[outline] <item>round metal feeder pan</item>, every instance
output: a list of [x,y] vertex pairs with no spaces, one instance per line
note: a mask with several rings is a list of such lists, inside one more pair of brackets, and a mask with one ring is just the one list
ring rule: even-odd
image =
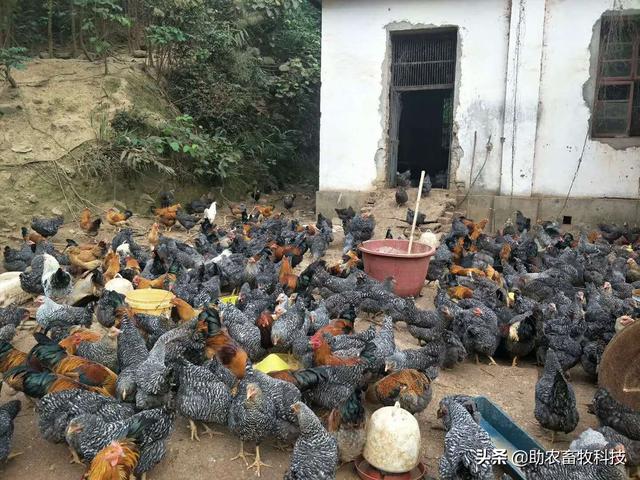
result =
[[398,474],[399,473],[384,473],[372,466],[362,457],[361,457],[354,461],[354,463],[359,478],[366,480],[415,480],[426,479],[427,470],[425,465],[421,462],[410,472]]
[[599,386],[607,389],[614,398],[631,409],[640,410],[640,321],[636,321],[614,336],[607,346],[601,359],[598,372],[598,382]]

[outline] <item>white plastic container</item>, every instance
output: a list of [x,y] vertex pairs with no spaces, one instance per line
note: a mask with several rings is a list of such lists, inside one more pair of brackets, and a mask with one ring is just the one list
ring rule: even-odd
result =
[[390,473],[404,473],[412,470],[419,464],[421,445],[421,436],[418,422],[412,414],[401,408],[399,402],[392,407],[384,407],[374,412],[368,423],[366,441],[363,455],[369,464],[380,470]]

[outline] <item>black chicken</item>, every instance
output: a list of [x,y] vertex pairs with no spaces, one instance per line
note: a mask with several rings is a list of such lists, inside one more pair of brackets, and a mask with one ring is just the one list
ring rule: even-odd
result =
[[200,220],[190,215],[184,210],[180,208],[176,213],[176,218],[182,227],[189,232],[198,222]]
[[47,218],[33,217],[31,224],[31,228],[39,234],[46,238],[55,236],[57,233],[59,228],[64,222],[64,218],[61,214],[52,218]]
[[289,211],[293,208],[296,197],[296,194],[288,194],[283,197],[283,204],[285,208]]
[[404,187],[400,186],[396,189],[395,195],[395,199],[396,203],[398,206],[402,206],[406,204],[408,200],[408,195]]

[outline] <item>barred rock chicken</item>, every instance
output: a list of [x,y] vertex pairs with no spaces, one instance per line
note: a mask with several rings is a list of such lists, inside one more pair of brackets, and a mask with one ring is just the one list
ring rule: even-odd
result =
[[120,371],[118,377],[116,387],[117,398],[123,401],[135,401],[137,391],[136,376],[136,372],[138,368],[147,358],[149,353],[144,340],[138,329],[135,326],[132,319],[125,315],[121,322],[121,332],[118,337],[117,348],[117,358]]
[[64,441],[67,428],[72,419],[82,414],[98,414],[107,422],[112,422],[131,417],[135,412],[132,405],[119,402],[113,398],[89,391],[76,389],[77,390],[66,390],[45,395],[41,400],[37,407],[39,429],[44,438],[50,442],[59,443]]
[[46,238],[52,237],[56,235],[60,226],[64,223],[64,218],[60,215],[52,218],[43,218],[35,217],[32,219],[31,226],[32,229],[42,236]]
[[411,369],[423,372],[427,372],[433,367],[437,367],[441,365],[444,353],[444,345],[439,342],[432,342],[423,347],[416,349],[397,350],[390,356],[385,359],[385,370],[390,372],[406,369]]
[[[273,433],[273,420],[275,416],[275,405],[267,393],[256,383],[249,383],[243,380],[239,384],[237,393],[231,403],[228,415],[228,426],[230,431],[241,440],[240,452],[230,460],[242,459],[249,468],[255,468],[257,477],[261,474],[261,468],[268,465],[261,461],[259,446],[262,441]],[[244,441],[252,441],[256,443],[255,460],[250,466],[244,452]]]
[[476,358],[476,362],[479,362],[478,355],[481,354],[488,357],[491,364],[496,364],[492,357],[498,346],[499,342],[497,319],[495,313],[487,308],[476,307],[468,310],[463,310],[455,314],[454,318],[451,325],[451,329],[461,340],[468,354],[475,354]]
[[0,328],[1,328],[7,325],[12,325],[18,327],[21,323],[29,318],[29,311],[26,309],[14,306],[9,306],[4,308],[0,308]]
[[328,433],[312,410],[302,402],[298,402],[291,406],[297,417],[300,428],[300,435],[295,443],[289,469],[284,476],[284,480],[319,480],[335,478],[338,462],[338,445],[335,438]]
[[66,337],[72,327],[77,326],[91,327],[92,319],[95,304],[91,303],[84,307],[74,307],[57,303],[45,296],[41,296],[36,299],[35,304],[39,306],[36,315],[36,321],[41,328],[46,332],[52,331],[52,338],[57,341]]
[[178,389],[175,400],[177,412],[189,420],[191,431],[191,440],[200,441],[195,421],[203,422],[206,433],[215,433],[205,424],[212,423],[226,425],[228,412],[232,399],[229,388],[208,368],[195,365],[183,359],[179,367],[178,380]]
[[140,457],[134,471],[135,475],[141,475],[155,466],[163,457],[166,452],[166,441],[173,428],[175,414],[163,408],[141,411],[126,419],[110,422],[105,421],[100,415],[83,414],[71,420],[67,428],[66,435],[67,442],[83,459],[90,461],[105,447],[115,440],[132,437],[139,438]]
[[167,404],[170,396],[170,392],[173,375],[173,368],[166,365],[166,346],[162,336],[155,344],[144,361],[138,365],[135,371],[136,395],[136,407],[139,409],[157,408]]
[[347,463],[356,460],[362,453],[366,439],[366,413],[363,401],[363,392],[358,387],[342,406],[333,409],[329,414],[327,421],[327,430],[336,440],[339,454],[339,458],[342,463]]
[[402,206],[406,204],[408,200],[408,195],[405,188],[401,186],[398,186],[395,193],[395,199],[397,206]]
[[449,428],[445,436],[445,442],[444,451],[439,464],[439,470],[440,478],[444,480],[452,480],[461,478],[490,480],[494,478],[491,464],[489,459],[478,458],[479,451],[491,451],[495,448],[487,432],[478,425],[466,408],[451,397],[446,397],[440,401],[438,415]]
[[14,428],[14,421],[21,409],[21,404],[20,400],[13,400],[0,405],[0,462],[7,461],[21,454],[17,452],[11,453],[11,445]]
[[603,426],[598,428],[598,430],[605,438],[609,443],[620,444],[625,447],[626,459],[626,466],[631,467],[636,467],[640,466],[640,440],[633,440],[615,430],[615,429],[608,426]]
[[369,213],[362,213],[364,214],[357,215],[348,221],[345,230],[345,241],[343,251],[346,255],[347,252],[352,250],[363,242],[371,239],[373,235],[376,223],[374,217]]
[[595,394],[592,403],[589,408],[589,412],[596,415],[601,425],[611,427],[620,433],[633,440],[640,440],[640,413],[637,412],[622,404],[612,397],[610,393],[604,388],[599,388]]
[[418,413],[424,410],[430,402],[432,397],[431,381],[423,372],[413,369],[402,369],[394,372],[377,381],[375,384],[369,386],[367,393],[367,397],[370,401],[387,406],[393,406],[396,402],[400,402],[401,407],[412,413]]
[[556,431],[568,433],[575,429],[579,420],[579,416],[576,404],[575,394],[572,387],[565,378],[563,371],[554,351],[549,349],[546,356],[544,371],[537,383],[535,389],[535,406],[534,415],[543,428],[552,430],[552,444],[554,440]]

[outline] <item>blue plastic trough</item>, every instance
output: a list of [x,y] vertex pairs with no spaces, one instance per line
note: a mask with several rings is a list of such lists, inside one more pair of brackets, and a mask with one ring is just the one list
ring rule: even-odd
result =
[[518,450],[528,452],[534,450],[539,450],[544,451],[544,447],[540,444],[525,431],[516,424],[503,410],[490,400],[482,395],[475,398],[477,407],[481,416],[480,424],[489,434],[494,444],[496,449],[507,449],[507,463],[505,467],[508,472],[514,479],[527,480],[521,469],[513,463],[513,452]]

